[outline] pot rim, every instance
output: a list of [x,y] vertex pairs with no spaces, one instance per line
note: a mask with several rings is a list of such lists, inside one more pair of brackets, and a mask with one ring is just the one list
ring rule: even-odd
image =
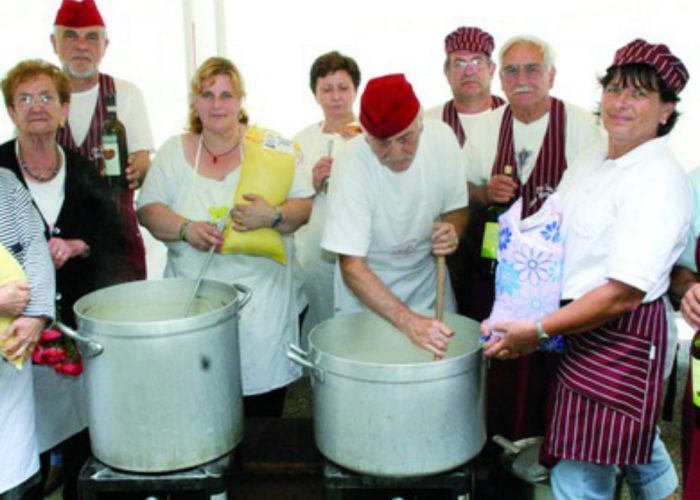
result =
[[[187,317],[156,321],[122,321],[102,320],[86,315],[85,311],[94,306],[97,299],[104,295],[119,293],[124,293],[124,289],[132,288],[136,286],[151,286],[155,287],[166,282],[174,288],[178,286],[185,286],[185,282],[193,284],[195,280],[187,278],[164,278],[156,280],[138,280],[105,287],[82,296],[73,306],[74,312],[80,333],[102,337],[137,338],[147,339],[186,333],[191,333],[195,327],[199,329],[212,326],[224,322],[238,312],[238,298],[241,294],[234,286],[223,282],[207,279],[203,280],[199,290],[199,295],[206,289],[217,289],[232,293],[230,302],[204,313]],[[148,334],[144,335],[139,329],[148,327]]]
[[484,364],[483,353],[481,349],[438,361],[430,362],[391,364],[351,360],[326,353],[311,343],[309,359],[318,369],[346,378],[362,381],[378,383],[403,383],[424,382],[454,377],[479,368]]

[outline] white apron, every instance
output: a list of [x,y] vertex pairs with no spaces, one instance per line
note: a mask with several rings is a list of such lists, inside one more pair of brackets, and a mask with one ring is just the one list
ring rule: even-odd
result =
[[[298,343],[298,325],[296,308],[292,298],[292,282],[291,265],[282,265],[268,258],[236,254],[223,255],[216,252],[204,277],[230,284],[236,283],[249,287],[252,291],[252,298],[239,313],[239,333],[243,395],[261,394],[286,385],[301,376],[301,369],[286,357],[286,341]],[[182,178],[179,192],[171,209],[184,217],[198,221],[210,219],[209,208],[225,206],[230,209],[240,177],[240,167],[233,171],[221,182],[197,174],[202,145],[200,140],[194,169],[188,168],[183,153],[182,164],[188,171]],[[196,250],[186,242],[169,242],[165,277],[196,278],[206,259],[207,252]],[[286,251],[291,255],[292,245],[289,237],[283,236]]]
[[[432,252],[431,238],[435,219],[435,210],[431,205],[425,182],[425,173],[422,168],[410,169],[402,173],[395,173],[387,168],[381,168],[378,179],[381,196],[374,207],[372,223],[371,243],[366,258],[369,267],[396,297],[412,309],[430,309],[435,307],[437,273],[435,257]],[[338,263],[334,279],[336,314],[359,311],[367,308],[345,284]],[[445,310],[451,312],[456,311],[456,303],[449,279],[446,275],[445,298]]]
[[57,373],[53,368],[39,365],[32,365],[34,381],[37,438],[40,452],[42,453],[50,449],[84,429],[88,426],[83,375],[75,377]]
[[[306,337],[313,327],[322,322],[333,317],[334,311],[334,284],[333,284],[336,255],[321,248],[321,242],[325,225],[327,206],[327,194],[322,191],[315,195],[311,214],[308,223],[297,230],[294,234],[295,249],[298,266],[296,270],[299,277],[303,283],[303,290],[308,300],[308,309],[302,327],[302,340]],[[309,167],[308,176],[311,181],[313,174],[311,170],[320,157],[328,155],[330,142],[332,154],[345,142],[340,134],[328,134],[320,132],[324,124],[320,124],[312,148],[302,153],[309,159]],[[305,345],[304,339],[301,345]]]
[[19,371],[3,360],[0,360],[0,495],[25,481],[39,470],[38,448],[35,432],[35,416],[32,385],[32,372],[30,363],[25,364],[24,370]]

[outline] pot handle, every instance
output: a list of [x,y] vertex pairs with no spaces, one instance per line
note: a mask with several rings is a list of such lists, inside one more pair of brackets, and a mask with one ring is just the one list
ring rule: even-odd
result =
[[56,322],[55,325],[62,333],[74,340],[87,347],[87,349],[81,349],[81,354],[86,358],[91,358],[100,355],[104,351],[104,347],[100,344],[88,338],[81,335],[76,331],[61,322]]
[[513,454],[517,454],[522,451],[520,447],[515,443],[504,437],[500,435],[494,435],[492,438],[493,441],[500,446],[509,453]]
[[234,282],[233,286],[237,291],[242,294],[242,298],[237,299],[238,305],[237,303],[239,309],[243,308],[250,300],[252,297],[252,291],[249,287],[235,283]]
[[309,369],[320,382],[324,382],[324,374],[323,370],[319,368],[312,362],[308,360],[308,353],[296,345],[288,342],[286,354],[289,359],[299,365]]

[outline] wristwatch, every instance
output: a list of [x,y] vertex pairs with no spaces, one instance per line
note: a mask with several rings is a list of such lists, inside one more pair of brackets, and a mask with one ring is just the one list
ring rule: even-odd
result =
[[541,344],[548,340],[550,338],[549,334],[545,331],[542,324],[541,319],[539,319],[535,322],[535,326],[538,343]]
[[270,228],[274,228],[280,225],[283,221],[283,215],[281,210],[279,206],[275,206],[275,214],[270,224]]

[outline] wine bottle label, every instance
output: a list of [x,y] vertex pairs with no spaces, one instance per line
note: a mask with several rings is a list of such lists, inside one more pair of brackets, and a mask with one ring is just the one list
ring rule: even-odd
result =
[[116,134],[103,135],[102,141],[103,145],[103,154],[105,165],[105,175],[110,176],[121,176],[121,165],[119,151],[118,138]]
[[481,252],[481,257],[495,260],[497,257],[497,251],[499,240],[499,224],[496,222],[486,222],[484,230]]
[[692,358],[691,370],[692,382],[692,387],[693,405],[700,409],[700,359]]

